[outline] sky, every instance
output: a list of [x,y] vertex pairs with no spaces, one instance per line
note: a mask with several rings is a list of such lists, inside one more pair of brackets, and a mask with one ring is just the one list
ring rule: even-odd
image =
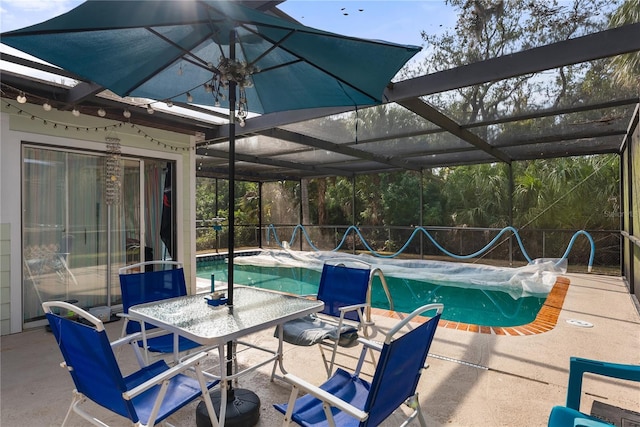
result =
[[[290,0],[279,5],[280,9],[305,25],[340,34],[363,38],[383,40],[403,44],[422,46],[423,42],[420,35],[423,30],[433,34],[454,28],[456,17],[454,11],[441,0],[383,0],[369,1],[347,0],[334,1],[314,0]],[[82,0],[0,0],[0,32],[12,30],[41,22],[63,13],[82,3]],[[15,53],[6,46],[1,46],[4,52]]]

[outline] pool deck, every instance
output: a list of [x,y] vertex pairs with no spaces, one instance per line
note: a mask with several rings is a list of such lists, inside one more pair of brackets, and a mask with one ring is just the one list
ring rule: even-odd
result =
[[[570,355],[622,363],[640,364],[640,315],[621,278],[588,274],[568,274],[556,286],[555,292],[564,293],[563,300],[548,299],[549,311],[526,328],[503,334],[501,328],[474,332],[467,327],[440,322],[428,359],[429,367],[423,374],[419,386],[421,405],[429,426],[545,426],[551,407],[565,402]],[[59,366],[61,356],[51,334],[41,328],[0,338],[0,398],[1,426],[8,427],[61,425],[71,399],[72,382],[67,372]],[[582,410],[589,413],[593,400],[640,412],[640,387],[636,384],[588,376],[583,387]],[[270,364],[240,379],[240,387],[252,389],[262,399],[259,426],[268,427],[282,424],[282,416],[270,405],[287,401],[290,387],[282,381],[269,382]],[[285,345],[285,365],[290,372],[319,385],[325,377],[319,352],[316,348]],[[196,402],[169,418],[170,422],[178,426],[195,426]],[[384,330],[394,323],[398,314],[375,309],[373,316],[377,329]],[[250,335],[249,340],[257,344],[275,347],[277,343],[270,330]],[[340,365],[354,366],[358,348],[352,348],[337,357]],[[124,420],[97,408],[95,414],[107,414],[103,419],[112,425],[125,425]],[[124,353],[120,357],[124,373],[135,365],[134,357]],[[113,339],[120,335],[121,322],[106,324],[109,336]],[[248,352],[239,355],[240,364],[251,362],[259,356]],[[400,414],[396,413],[382,425],[386,426],[399,425]],[[72,415],[69,426],[82,426],[88,424],[76,415]],[[583,327],[587,323],[593,327]]]

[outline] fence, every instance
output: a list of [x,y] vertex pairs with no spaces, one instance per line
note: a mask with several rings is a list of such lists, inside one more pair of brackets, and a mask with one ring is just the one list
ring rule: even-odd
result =
[[[336,250],[354,253],[365,253],[373,251],[383,256],[389,256],[401,250],[399,257],[460,261],[448,256],[446,252],[466,256],[478,252],[495,239],[494,244],[481,254],[461,261],[516,266],[527,264],[527,259],[513,233],[507,230],[496,240],[502,229],[465,227],[423,227],[432,239],[422,232],[416,232],[416,227],[378,227],[368,226],[358,227],[355,233],[353,227],[348,225],[324,226],[272,225],[263,227],[262,232],[255,225],[237,224],[235,228],[235,248],[252,248],[279,249],[285,244],[295,250],[310,251],[318,250],[329,251]],[[587,272],[591,254],[591,243],[588,238],[576,234],[577,230],[522,229],[517,231],[521,244],[529,258],[562,258],[571,242],[567,258],[570,271]],[[612,230],[588,230],[596,247],[592,263],[594,273],[620,275],[620,231]],[[198,222],[197,227],[197,249],[198,253],[227,251],[227,226],[218,232],[205,222]]]

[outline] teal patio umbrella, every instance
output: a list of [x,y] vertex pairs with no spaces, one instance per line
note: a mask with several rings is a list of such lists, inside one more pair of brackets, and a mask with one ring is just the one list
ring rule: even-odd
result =
[[[380,104],[386,86],[401,67],[419,51],[419,47],[348,37],[315,29],[260,12],[233,1],[189,0],[179,1],[137,0],[133,1],[88,1],[66,13],[39,24],[0,34],[3,43],[72,72],[121,96],[139,97],[168,102],[183,102],[227,108],[229,112],[229,166],[230,194],[234,190],[235,123],[244,121],[249,111],[260,114],[317,107],[360,106]],[[229,210],[229,304],[233,305],[233,206]]]
[[[3,43],[72,72],[121,96],[133,96],[168,102],[184,102],[228,108],[229,115],[229,201],[234,202],[235,123],[244,121],[248,112],[263,114],[282,111],[323,107],[350,106],[354,107],[380,104],[386,86],[397,72],[421,48],[381,41],[353,38],[315,29],[260,12],[233,1],[191,0],[178,1],[137,0],[133,1],[87,1],[67,13],[36,25],[0,34]],[[233,306],[234,205],[229,208],[229,263],[228,304]]]

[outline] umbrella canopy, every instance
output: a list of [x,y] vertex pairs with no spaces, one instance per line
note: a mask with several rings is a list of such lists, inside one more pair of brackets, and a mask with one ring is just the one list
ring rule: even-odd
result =
[[[183,102],[224,107],[229,109],[229,201],[234,201],[235,118],[244,120],[248,112],[263,113],[322,107],[380,105],[386,86],[397,72],[421,48],[380,41],[347,37],[311,28],[260,12],[232,1],[192,0],[177,1],[136,0],[132,1],[87,1],[69,12],[39,24],[0,34],[3,43],[65,69],[106,88],[123,97],[132,96],[168,102]],[[229,207],[229,304],[233,305],[234,206]]]
[[69,12],[39,24],[1,34],[2,42],[74,73],[109,89],[119,95],[209,105],[215,104],[217,97],[221,107],[229,107],[228,97],[217,95],[216,77],[225,71],[220,58],[230,58],[230,35],[233,30],[236,41],[236,60],[249,66],[239,72],[253,71],[242,85],[246,88],[246,108],[255,113],[265,113],[317,107],[374,105],[381,102],[384,89],[396,72],[421,48],[373,40],[366,40],[342,36],[308,27],[265,14],[232,1],[191,0],[181,1],[87,1]]

